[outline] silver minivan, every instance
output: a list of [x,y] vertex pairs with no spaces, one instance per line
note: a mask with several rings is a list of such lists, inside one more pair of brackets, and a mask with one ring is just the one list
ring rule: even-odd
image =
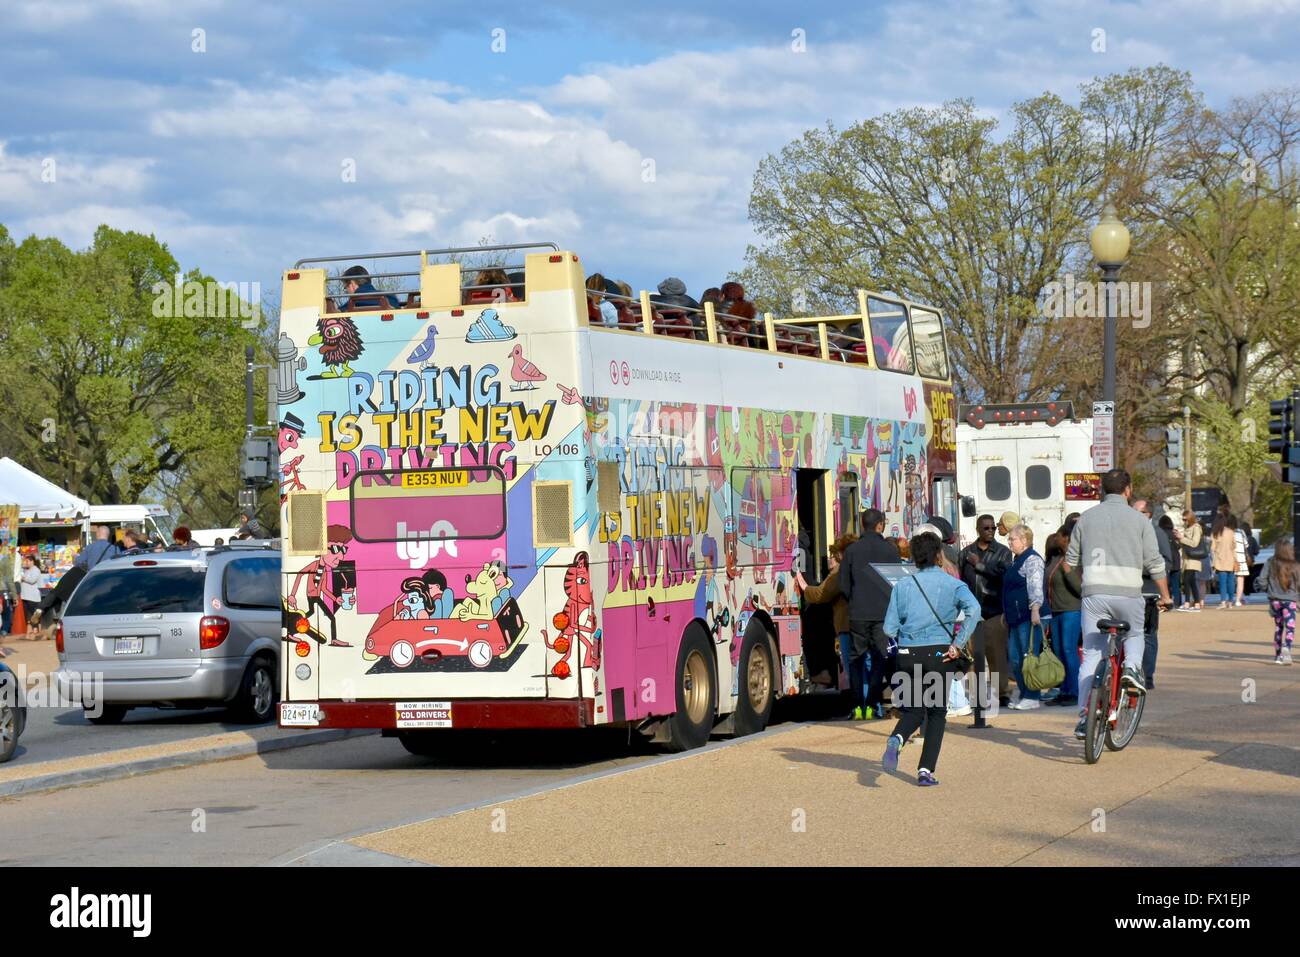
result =
[[279,542],[246,541],[212,548],[131,554],[102,561],[85,576],[70,598],[57,634],[60,665],[55,677],[60,694],[85,704],[88,720],[97,724],[116,724],[134,707],[198,708],[216,705],[229,706],[240,720],[259,724],[273,717],[278,696],[277,664],[282,622]]

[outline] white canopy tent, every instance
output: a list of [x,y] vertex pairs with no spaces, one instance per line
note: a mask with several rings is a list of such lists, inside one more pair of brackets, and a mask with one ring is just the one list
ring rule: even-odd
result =
[[18,504],[20,520],[26,522],[58,522],[88,517],[90,507],[87,501],[76,496],[54,484],[9,458],[0,458],[0,504]]

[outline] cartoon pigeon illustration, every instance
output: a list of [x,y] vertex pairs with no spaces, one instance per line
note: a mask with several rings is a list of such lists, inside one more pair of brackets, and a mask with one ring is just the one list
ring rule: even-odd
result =
[[511,387],[511,391],[521,391],[535,389],[537,381],[545,381],[547,377],[539,370],[537,366],[523,356],[522,345],[516,343],[509,356],[513,361],[511,376],[515,383]]
[[438,329],[431,323],[427,330],[426,337],[410,354],[407,359],[407,363],[422,363],[431,358],[434,352]]

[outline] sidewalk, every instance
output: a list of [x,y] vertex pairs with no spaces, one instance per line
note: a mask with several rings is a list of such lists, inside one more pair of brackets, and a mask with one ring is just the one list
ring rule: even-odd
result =
[[885,774],[879,762],[892,722],[814,724],[597,778],[573,786],[355,838],[355,846],[426,863],[449,865],[841,865],[1094,865],[1300,864],[1300,741],[1300,668],[1272,665],[1271,620],[1259,606],[1239,610],[1163,615],[1157,681],[1134,744],[1085,766],[1080,742],[1073,738],[1074,709],[1046,707],[1034,712],[1001,712],[992,731],[971,732],[968,717],[951,721],[937,774],[942,786],[922,790],[913,784],[919,745],[905,748],[898,774]]

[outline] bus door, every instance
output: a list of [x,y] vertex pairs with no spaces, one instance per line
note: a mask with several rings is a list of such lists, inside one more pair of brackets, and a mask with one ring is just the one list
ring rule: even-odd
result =
[[[829,572],[827,530],[827,479],[829,474],[825,469],[795,469],[796,501],[804,577],[811,583],[822,582]],[[834,646],[835,636],[832,605],[805,603],[800,615],[800,639],[808,676],[824,672],[835,674],[837,669],[837,657]],[[786,639],[785,631],[781,628],[781,638]]]
[[859,520],[860,501],[857,474],[853,472],[846,472],[840,475],[837,487],[837,503],[834,527],[834,533],[836,538],[846,534],[859,534]]

